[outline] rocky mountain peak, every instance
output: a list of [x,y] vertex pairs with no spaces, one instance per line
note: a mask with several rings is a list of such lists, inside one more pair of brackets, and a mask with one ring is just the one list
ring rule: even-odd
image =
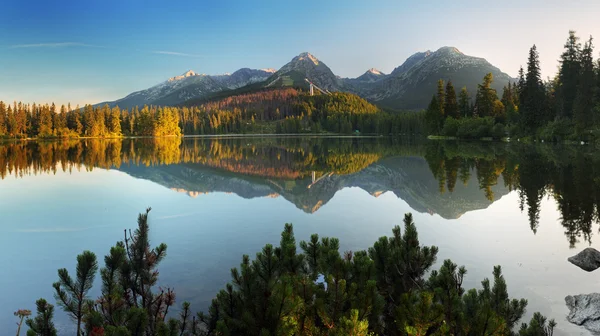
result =
[[367,73],[370,73],[376,75],[385,75],[382,72],[375,68],[369,68],[371,69],[367,70]]
[[174,81],[179,80],[190,77],[194,76],[198,76],[202,75],[195,72],[193,70],[189,70],[182,74],[182,75],[169,78],[168,82],[169,81]]
[[313,63],[315,64],[313,65],[319,65],[319,61],[316,57],[311,54],[307,52],[304,52],[295,57],[293,61],[297,61],[295,62],[302,61],[309,61]]
[[438,53],[453,54],[464,55],[460,50],[455,47],[447,46],[437,49],[436,53]]

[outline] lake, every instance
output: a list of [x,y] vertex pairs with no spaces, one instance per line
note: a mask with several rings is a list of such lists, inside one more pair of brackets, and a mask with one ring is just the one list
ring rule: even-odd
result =
[[[404,214],[412,211],[422,244],[439,246],[437,269],[446,258],[468,269],[464,288],[478,287],[485,277],[492,278],[493,265],[501,265],[512,297],[529,299],[526,320],[537,310],[558,322],[558,335],[589,335],[584,329],[566,322],[565,296],[599,291],[598,274],[588,273],[569,263],[566,259],[589,246],[598,247],[598,221],[600,206],[600,155],[586,147],[486,143],[423,141],[383,138],[287,137],[253,137],[245,138],[177,138],[0,143],[0,270],[0,330],[16,330],[14,310],[35,308],[35,300],[42,296],[54,304],[52,283],[58,280],[57,269],[64,267],[73,273],[77,254],[89,249],[101,259],[117,241],[123,239],[123,230],[136,228],[137,214],[150,206],[151,244],[167,243],[168,255],[159,268],[161,285],[174,287],[179,303],[188,299],[195,311],[205,310],[216,293],[230,280],[230,268],[238,266],[244,253],[253,256],[267,243],[278,243],[285,223],[293,223],[297,241],[309,239],[311,233],[340,238],[342,251],[368,249],[379,236],[390,235],[394,225],[401,225]],[[57,306],[56,325],[61,330],[71,330],[72,324]],[[99,283],[92,291],[93,298],[99,293]]]

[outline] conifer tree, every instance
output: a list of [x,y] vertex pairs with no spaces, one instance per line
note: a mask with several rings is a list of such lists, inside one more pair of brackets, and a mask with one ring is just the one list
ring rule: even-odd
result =
[[456,119],[460,118],[460,115],[458,106],[456,93],[453,84],[449,79],[446,86],[445,105],[445,117],[452,117]]
[[580,69],[581,73],[579,78],[576,97],[573,105],[574,117],[577,132],[580,133],[586,128],[590,126],[593,120],[594,99],[596,94],[596,71],[594,67],[593,48],[592,38],[590,38],[585,44],[580,56]]
[[470,97],[466,87],[463,87],[460,92],[459,94],[458,105],[460,116],[465,118],[470,117],[472,117],[472,111],[470,107]]
[[26,319],[26,325],[30,328],[27,332],[27,336],[57,336],[57,331],[54,325],[53,320],[54,310],[54,306],[50,304],[44,299],[40,299],[36,301],[37,315],[32,319]]
[[484,76],[482,84],[479,84],[476,98],[477,116],[481,117],[485,117],[493,115],[495,101],[498,100],[496,90],[491,87],[493,81],[493,77],[492,73],[489,73]]
[[569,36],[564,46],[565,50],[561,56],[560,61],[560,66],[558,75],[559,85],[558,92],[562,106],[559,107],[559,116],[565,118],[571,118],[573,115],[573,110],[578,89],[581,70],[581,45],[579,42],[579,38],[575,35],[575,31],[569,31]]
[[521,103],[523,100],[523,94],[525,87],[525,79],[524,70],[522,66],[519,69],[518,81],[516,87],[517,95],[516,93],[515,98],[517,98],[518,102],[516,105],[520,108],[521,107]]
[[[404,235],[399,226],[393,227],[393,237],[381,237],[368,251],[370,259],[374,260],[377,277],[377,286],[385,301],[384,311],[392,312],[396,303],[401,301],[403,295],[415,289],[422,289],[425,284],[423,276],[435,262],[438,250],[436,246],[428,247],[420,246],[417,231],[411,214],[406,214],[404,218]],[[386,334],[395,335],[394,329],[390,330],[395,324],[393,314],[384,316],[384,324],[386,328]]]
[[7,125],[7,121],[6,106],[4,102],[0,101],[0,136],[2,135],[6,135],[8,134]]
[[539,55],[536,47],[534,44],[529,52],[529,56],[527,66],[527,72],[521,100],[520,113],[523,125],[527,130],[532,131],[541,125],[545,119],[543,114],[544,100],[545,95],[543,85],[541,80],[541,76],[539,60]]
[[437,84],[437,97],[436,95],[439,113],[442,117],[442,119],[444,119],[446,115],[445,110],[446,103],[445,102],[445,98],[446,96],[444,88],[444,80],[440,79]]
[[55,298],[57,302],[70,317],[76,321],[77,325],[77,336],[82,335],[81,330],[81,325],[84,312],[84,306],[87,300],[87,294],[92,287],[95,276],[98,266],[95,254],[89,251],[84,251],[82,254],[77,256],[76,279],[71,278],[67,270],[63,268],[58,270],[59,281],[53,284],[55,291]]
[[441,130],[443,123],[444,119],[442,114],[440,114],[439,102],[435,95],[434,95],[426,111],[426,122],[428,127],[428,131],[432,134],[439,134]]
[[119,136],[122,134],[121,129],[121,112],[118,106],[116,106],[111,109],[110,113],[109,122],[109,133],[114,136]]

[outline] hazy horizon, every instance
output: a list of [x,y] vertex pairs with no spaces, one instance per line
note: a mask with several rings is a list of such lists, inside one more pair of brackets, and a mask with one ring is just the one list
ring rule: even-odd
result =
[[[268,1],[252,4],[241,1],[225,1],[217,3],[199,1],[182,1],[175,3],[131,1],[124,3],[109,1],[98,3],[64,1],[54,5],[36,0],[25,3],[10,0],[2,6],[4,14],[0,26],[6,37],[0,46],[0,55],[4,60],[0,66],[0,100],[80,105],[118,99],[132,92],[145,89],[188,70],[210,74],[230,73],[240,68],[279,68],[301,52],[310,52],[329,66],[335,74],[344,77],[357,77],[372,67],[388,74],[413,53],[452,45],[467,55],[482,57],[514,78],[521,65],[525,66],[528,50],[534,43],[539,48],[543,78],[553,76],[569,30],[575,30],[584,41],[589,35],[600,36],[600,26],[595,17],[600,11],[600,2],[588,0],[571,2],[534,0],[523,3],[516,1],[495,2],[467,1],[458,5],[437,1],[415,3],[404,1],[380,1],[373,3],[346,1],[287,3]],[[597,59],[600,50],[594,52]]]

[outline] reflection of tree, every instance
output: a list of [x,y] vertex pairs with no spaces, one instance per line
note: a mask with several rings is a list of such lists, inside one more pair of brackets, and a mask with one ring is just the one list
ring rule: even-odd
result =
[[238,139],[214,139],[198,138],[187,140],[177,137],[166,137],[162,138],[128,139],[94,139],[48,142],[16,142],[0,145],[0,177],[4,178],[8,175],[23,176],[24,174],[55,173],[59,167],[65,172],[73,169],[118,168],[123,164],[128,164],[149,166],[185,163],[200,164],[241,174],[292,180],[305,178],[314,174],[316,178],[332,173],[342,175],[358,172],[384,157],[392,154],[419,153],[419,146],[400,147],[395,145],[391,139],[373,140],[306,138]]
[[561,223],[565,229],[565,235],[573,248],[581,237],[590,244],[593,224],[600,221],[600,167],[600,158],[597,154],[589,153],[579,148],[543,147],[528,145],[516,145],[511,148],[503,145],[491,145],[487,148],[482,144],[433,142],[428,144],[425,157],[432,173],[439,182],[440,192],[445,192],[444,185],[451,193],[455,187],[457,176],[466,185],[474,168],[479,186],[488,200],[494,201],[492,187],[498,183],[498,178],[502,176],[505,186],[512,190],[517,190],[519,195],[519,206],[522,211],[527,211],[530,226],[533,232],[537,232],[540,222],[541,201],[545,195],[552,195],[557,203],[557,207],[561,215]]
[[553,173],[553,191],[556,202],[561,215],[562,224],[566,230],[565,234],[568,238],[571,247],[575,247],[579,237],[583,237],[584,240],[591,244],[592,223],[598,221],[598,209],[597,205],[598,195],[598,189],[597,178],[595,178],[594,170],[598,163],[594,163],[591,158],[580,153],[575,153],[577,154],[562,166],[558,167]]
[[445,169],[447,186],[449,192],[453,192],[456,185],[458,174],[459,167],[461,167],[462,159],[458,157],[454,157],[446,161]]

